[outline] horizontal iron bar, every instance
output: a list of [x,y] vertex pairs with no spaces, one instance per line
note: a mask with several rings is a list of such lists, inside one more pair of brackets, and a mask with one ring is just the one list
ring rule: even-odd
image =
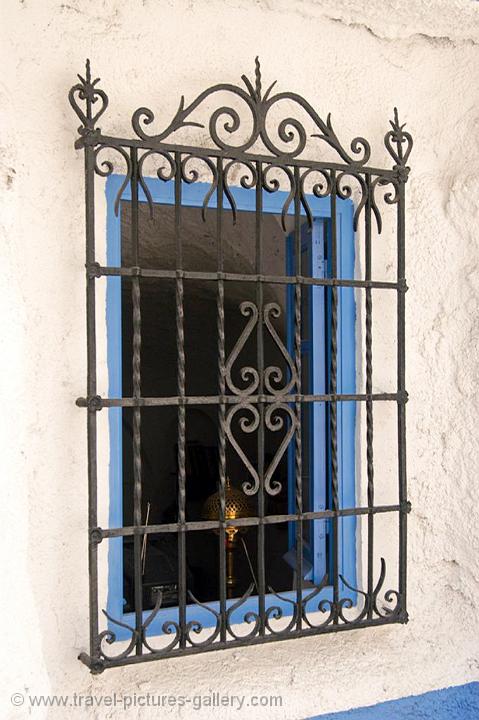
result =
[[[335,517],[344,517],[397,512],[410,512],[410,504],[406,503],[404,507],[400,505],[388,505],[368,507],[357,507],[340,509],[336,511],[328,510],[305,512],[301,515],[295,514],[266,515],[262,518],[256,517],[237,518],[225,521],[225,527],[250,527],[262,524],[266,525],[305,520],[312,520],[327,519]],[[102,538],[106,538],[163,533],[173,533],[189,531],[214,530],[220,529],[222,524],[219,520],[189,521],[183,525],[179,523],[160,524],[156,525],[130,526],[122,528],[95,528],[92,530],[98,542]]]
[[195,280],[216,281],[220,280],[244,282],[261,282],[269,284],[298,284],[312,286],[328,286],[385,289],[390,289],[404,292],[407,288],[404,282],[380,281],[333,278],[314,278],[302,276],[289,276],[249,274],[214,272],[205,272],[181,270],[181,271],[157,269],[150,269],[135,267],[124,267],[102,266],[96,263],[87,268],[90,277],[115,276],[174,279],[181,278]]
[[[393,614],[389,617],[376,618],[370,620],[366,619],[356,623],[330,624],[320,627],[306,628],[299,630],[293,630],[279,634],[269,634],[262,636],[240,638],[228,641],[215,641],[205,646],[198,645],[164,652],[149,653],[141,656],[130,656],[117,659],[104,659],[100,663],[104,669],[157,660],[206,652],[278,641],[311,636],[347,630],[354,630],[368,627],[406,623],[408,619],[407,614]],[[97,665],[98,661],[93,660],[82,652],[81,660],[94,671],[98,672]]]
[[217,405],[223,403],[228,405],[249,404],[301,403],[324,402],[344,402],[355,401],[359,402],[372,401],[393,401],[403,404],[407,402],[408,396],[407,392],[399,392],[397,393],[342,394],[308,395],[235,395],[213,396],[188,396],[107,398],[96,396],[92,398],[79,397],[76,401],[77,407],[86,407],[92,410],[111,407],[143,407]]
[[[240,161],[245,160],[251,163],[258,162],[277,165],[325,170],[334,170],[341,172],[380,176],[393,179],[397,176],[395,170],[361,165],[353,162],[349,164],[316,161],[307,159],[294,158],[287,155],[277,156],[243,152],[228,148],[224,150],[217,148],[200,148],[196,146],[190,146],[159,142],[148,140],[121,138],[98,134],[95,138],[95,145],[105,144],[114,147],[134,147],[149,150],[159,150],[174,153],[178,152],[187,155],[191,154],[196,157],[221,158]],[[79,141],[80,145],[82,141],[80,137]]]

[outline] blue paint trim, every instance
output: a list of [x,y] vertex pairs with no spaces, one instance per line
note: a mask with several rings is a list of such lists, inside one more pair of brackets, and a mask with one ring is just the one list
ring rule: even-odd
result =
[[[313,369],[313,394],[325,394],[327,390],[327,380],[330,368],[326,366],[326,326],[325,289],[320,287],[311,287],[312,305],[310,330],[311,346],[311,365]],[[326,403],[313,403],[312,436],[322,438],[324,442],[312,442],[310,472],[312,476],[313,494],[313,511],[326,510],[327,498],[327,489],[326,485],[327,471],[326,432]],[[314,520],[313,524],[314,528],[312,535],[313,539],[312,546],[313,580],[316,584],[321,582],[327,570],[326,532],[327,526],[324,520]],[[325,259],[325,235],[327,223],[323,220],[315,220],[312,231],[311,246],[311,273],[313,277],[324,278],[328,275]],[[354,313],[349,320],[348,330],[355,337]],[[340,486],[346,478],[339,476]],[[339,245],[343,240],[339,234]],[[354,452],[353,444],[350,449]]]
[[[340,287],[338,291],[338,369],[337,386],[339,394],[354,394],[356,390],[356,345],[355,338],[356,314],[354,288]],[[355,433],[356,429],[356,402],[342,402],[337,404],[338,440],[338,474],[340,482],[340,508],[356,507]],[[340,240],[337,248],[340,277],[344,279],[354,279],[355,255],[353,221],[354,207],[350,202],[344,209],[337,221]],[[339,562],[340,572],[354,588],[357,584],[356,537],[357,517],[351,516],[342,518],[339,523],[339,537],[340,549]],[[340,593],[346,592],[354,604],[357,598],[340,583]]]
[[342,712],[316,716],[309,720],[451,720],[477,720],[479,716],[479,682],[473,682],[467,684],[433,691],[419,695],[411,696],[366,707],[357,708]]
[[[302,341],[301,346],[302,365],[307,362],[311,374],[309,387],[304,392],[323,395],[326,391],[326,380],[325,289],[317,286],[309,287],[305,286],[301,293],[309,295],[309,326],[306,333],[307,339]],[[306,461],[308,465],[309,489],[312,505],[309,509],[316,511],[326,509],[326,420],[324,403],[315,403],[304,407],[303,412],[309,414],[309,456]],[[301,261],[302,273],[315,278],[326,278],[326,270],[324,256],[324,245],[325,219],[314,218],[311,233],[302,225],[304,236],[301,240]],[[305,575],[306,579],[318,584],[323,580],[326,570],[326,538],[324,521],[316,520],[313,524],[312,541],[309,549],[305,549],[304,556],[312,563],[312,571]],[[294,443],[288,447],[288,513],[296,512],[295,485],[295,454]],[[292,357],[294,353],[294,305],[295,289],[293,285],[288,285],[288,298],[287,347]],[[295,275],[295,258],[294,233],[287,237],[286,274]],[[295,546],[296,538],[295,523],[291,522],[288,527],[289,545],[291,549]],[[354,324],[349,329],[354,335]],[[318,442],[314,442],[314,437],[318,437]]]
[[[121,278],[107,278],[107,347],[110,397],[122,397],[121,362]],[[109,409],[110,449],[109,483],[110,491],[110,504],[109,521],[110,527],[121,527],[123,523],[122,498],[122,430],[121,409]],[[109,563],[107,607],[109,614],[130,626],[134,626],[134,613],[123,613],[123,578],[122,539],[109,540]],[[106,182],[107,216],[107,261],[113,265],[119,265],[121,258],[121,227],[120,214],[115,216],[114,209],[115,198],[124,180],[124,176],[110,175]],[[353,585],[356,577],[355,522],[342,526],[340,572],[347,574]],[[337,215],[338,227],[345,228],[351,225],[349,238],[350,252],[345,254],[354,271],[354,239],[352,229],[353,206],[352,201],[337,199]],[[162,183],[152,178],[145,178],[154,203],[174,204],[174,183]],[[208,186],[200,182],[182,187],[182,204],[201,208]],[[159,611],[149,628],[148,636],[161,635],[164,621],[172,619],[178,623],[178,608],[167,608]],[[206,628],[215,624],[214,614],[195,605],[188,605],[186,609],[186,622],[196,619]],[[263,212],[279,214],[287,197],[287,192],[278,191],[270,195],[266,193],[263,202]],[[318,219],[331,218],[330,198],[308,197],[313,216]],[[251,191],[239,187],[231,188],[238,210],[253,211],[254,207]],[[284,615],[290,615],[295,592],[283,592],[284,601],[272,595],[266,595],[266,607],[273,605],[281,607]],[[343,447],[353,449],[352,473],[344,476],[352,487],[344,490],[344,498],[351,498],[354,506],[355,487],[354,476],[354,427]],[[258,612],[258,597],[252,597],[233,613],[232,623],[242,623],[247,612]],[[320,599],[332,599],[332,587],[327,587],[311,602],[310,611],[316,610]],[[109,624],[110,629],[114,631],[118,640],[129,639],[131,633],[117,625]],[[131,200],[131,189],[129,184],[122,194],[122,200]],[[210,602],[209,606],[219,612],[219,602]],[[216,208],[216,196],[210,199],[209,207]],[[141,188],[139,194],[140,203],[147,201]],[[354,339],[350,339],[353,349],[353,372],[354,368]],[[228,608],[234,603],[235,598],[226,602]],[[342,468],[351,465],[351,459],[348,463],[343,461]],[[344,547],[351,548],[350,555],[344,552]],[[144,611],[144,619],[148,617],[150,611]],[[354,318],[354,293],[352,293],[353,311]],[[293,214],[294,210],[291,206],[288,214]],[[309,590],[305,589],[303,594],[308,595]]]
[[[356,314],[354,288],[338,288],[338,364],[337,387],[339,393],[352,394],[356,393],[356,356],[355,333]],[[340,507],[354,507],[356,494],[355,481],[355,438],[356,406],[354,402],[344,402],[337,405],[338,443],[338,477],[340,492]],[[320,394],[326,392],[326,369],[330,363],[329,351],[325,354],[324,347],[325,339],[330,332],[330,292],[324,292],[322,288],[312,287],[312,294],[310,339],[312,337],[313,393]],[[353,223],[354,207],[349,203],[337,213],[337,250],[339,277],[349,279],[354,278],[355,253]],[[331,226],[322,219],[315,218],[313,225],[311,254],[308,259],[310,265],[309,270],[312,277],[332,277],[331,258]],[[356,517],[352,516],[340,520],[340,534],[339,573],[347,578],[350,585],[356,587]],[[321,480],[327,475],[331,485],[330,467],[323,442],[314,443],[311,461],[315,476],[313,483],[314,510],[326,509],[325,485]],[[313,580],[317,583],[321,581],[326,571],[326,535],[331,529],[331,522],[318,520],[313,535]],[[315,403],[312,432],[323,439],[327,431],[326,421],[329,416],[324,403]],[[288,454],[289,496],[289,512],[295,512],[294,495],[294,448],[289,448]],[[294,250],[291,237],[288,237],[287,274],[294,274]],[[288,323],[288,348],[291,353],[294,348],[294,332],[293,323]],[[294,291],[288,294],[288,317],[294,317]],[[294,545],[294,527],[292,523],[289,529],[290,546]],[[348,597],[355,603],[357,594],[347,591]],[[340,582],[340,593],[346,590]],[[325,312],[325,294],[327,299]],[[329,339],[326,346],[330,347]]]
[[[122,397],[122,355],[121,351],[122,333],[121,277],[108,277],[106,295],[107,356],[109,391],[109,397]],[[108,413],[110,440],[109,487],[109,519],[110,527],[119,527],[123,525],[123,493],[117,490],[123,474],[122,441],[122,408],[109,408]],[[123,577],[123,557],[122,538],[113,538],[109,540],[108,557],[108,586],[107,611],[114,617],[123,616],[122,587],[117,593],[118,579]],[[113,209],[118,188],[118,182],[106,182],[107,211],[107,265],[112,266],[121,266],[121,225],[120,218],[115,216]]]

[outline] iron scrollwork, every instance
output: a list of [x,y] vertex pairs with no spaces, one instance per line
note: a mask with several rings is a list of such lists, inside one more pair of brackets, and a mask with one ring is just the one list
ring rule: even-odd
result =
[[115,215],[118,215],[120,203],[124,191],[130,182],[132,175],[132,168],[131,159],[127,152],[120,146],[115,146],[103,143],[95,147],[94,152],[94,170],[97,175],[106,178],[114,172],[114,167],[113,162],[109,159],[100,160],[99,156],[103,151],[107,150],[118,154],[124,163],[126,170],[124,178],[116,195],[114,205],[114,209]]
[[[133,628],[125,622],[119,620],[113,617],[105,610],[102,611],[109,623],[110,627],[99,634],[98,639],[99,654],[103,660],[109,661],[114,660],[118,661],[130,656],[135,648],[139,643],[147,649],[150,653],[159,655],[168,653],[178,644],[180,637],[180,628],[178,624],[171,619],[166,620],[162,625],[162,632],[166,635],[174,635],[172,640],[167,644],[157,649],[151,646],[147,636],[147,630],[160,611],[163,599],[161,591],[157,593],[154,607],[139,629]],[[103,647],[103,641],[109,644],[113,644],[117,641],[115,633],[111,628],[112,625],[126,629],[131,635],[130,639],[126,648],[114,656],[107,653]]]
[[[354,138],[350,145],[352,155],[348,153],[340,142],[333,128],[330,113],[325,122],[309,103],[297,93],[283,92],[271,95],[276,82],[273,82],[263,95],[260,64],[258,56],[255,60],[255,82],[254,86],[246,76],[242,76],[246,91],[242,87],[226,83],[218,84],[204,91],[186,107],[185,98],[181,97],[178,109],[169,125],[159,133],[148,134],[144,128],[154,123],[155,115],[151,109],[142,107],[135,111],[132,118],[132,127],[138,137],[151,143],[166,142],[174,132],[187,127],[205,128],[204,123],[192,119],[194,113],[208,97],[220,93],[229,93],[241,100],[251,116],[252,127],[248,138],[239,145],[228,143],[218,134],[220,119],[223,118],[222,131],[228,135],[234,136],[241,129],[241,119],[237,110],[232,106],[224,105],[217,108],[211,115],[208,125],[210,139],[216,148],[234,153],[244,152],[252,148],[259,138],[269,152],[276,157],[292,159],[299,157],[306,147],[308,135],[302,123],[296,117],[285,117],[279,123],[276,129],[279,140],[286,146],[282,148],[277,145],[268,128],[268,116],[275,105],[284,101],[291,103],[302,109],[319,130],[310,136],[324,141],[337,152],[343,162],[361,166],[368,162],[370,155],[370,144],[362,137]],[[292,148],[286,147],[294,143]]]
[[[284,372],[279,366],[271,365],[264,368],[262,378],[265,390],[275,402],[268,404],[264,416],[264,422],[266,429],[272,432],[285,431],[284,436],[274,456],[265,472],[264,481],[264,490],[271,495],[277,495],[281,490],[281,483],[274,479],[274,474],[294,435],[299,422],[298,418],[289,404],[282,402],[281,398],[299,388],[299,379],[294,362],[271,321],[281,316],[281,309],[278,303],[266,303],[263,309],[263,324],[286,363],[289,379],[283,386]],[[226,363],[225,374],[227,387],[232,393],[242,398],[242,402],[232,407],[226,418],[226,434],[231,444],[252,477],[253,482],[248,480],[243,483],[243,490],[248,495],[256,494],[260,486],[260,479],[257,471],[235,438],[232,427],[233,420],[237,414],[241,414],[239,425],[242,433],[252,433],[257,431],[260,423],[260,416],[257,406],[247,400],[260,387],[260,375],[258,369],[250,366],[244,366],[238,370],[243,383],[249,383],[243,388],[239,388],[232,378],[233,367],[251,336],[259,320],[259,309],[252,301],[245,301],[239,305],[241,313],[249,319],[232,350]],[[287,419],[285,423],[282,413]]]
[[[242,75],[243,85],[219,82],[187,103],[183,95],[173,119],[161,131],[149,132],[156,119],[151,109],[142,106],[132,114],[133,139],[104,136],[98,124],[108,107],[108,97],[91,74],[90,61],[69,93],[69,101],[80,122],[75,148],[84,149],[86,174],[88,394],[77,402],[89,415],[89,538],[91,558],[90,627],[90,653],[79,656],[94,672],[129,662],[212,650],[216,648],[334,631],[340,628],[406,621],[406,517],[411,507],[407,500],[404,442],[405,431],[404,308],[404,191],[413,141],[396,110],[383,142],[394,163],[392,170],[369,167],[370,145],[361,135],[353,139],[348,148],[338,139],[329,114],[325,118],[296,92],[275,92],[275,82],[264,91],[260,63],[256,57],[253,81]],[[223,583],[218,603],[203,602],[186,587],[186,534],[207,527],[201,522],[189,523],[185,510],[187,371],[184,342],[184,284],[189,274],[181,264],[174,273],[177,335],[177,397],[149,398],[149,403],[160,406],[172,401],[178,405],[178,522],[161,530],[177,533],[179,552],[179,608],[162,608],[163,596],[158,592],[152,611],[143,612],[136,595],[134,620],[103,611],[108,623],[107,630],[99,630],[97,550],[103,539],[120,535],[143,537],[148,529],[141,522],[141,391],[141,268],[104,268],[95,260],[93,189],[95,179],[111,176],[117,159],[122,165],[122,177],[113,206],[117,215],[128,185],[131,190],[132,216],[138,216],[138,201],[146,203],[153,217],[152,182],[173,183],[180,207],[182,188],[208,178],[200,204],[203,221],[209,212],[231,211],[232,223],[238,222],[238,187],[256,193],[256,213],[262,212],[263,194],[281,193],[281,224],[286,234],[293,225],[297,249],[301,243],[300,227],[304,220],[313,227],[316,199],[331,209],[331,276],[325,279],[331,311],[329,333],[329,385],[320,400],[329,406],[328,449],[331,500],[329,510],[305,513],[303,505],[302,434],[302,407],[308,400],[302,387],[302,294],[311,278],[302,276],[300,262],[286,282],[292,286],[292,347],[282,339],[280,303],[267,301],[259,290],[266,281],[260,263],[255,268],[256,301],[245,299],[234,309],[244,317],[244,324],[227,356],[225,340],[225,285],[227,277],[218,252],[218,273],[202,273],[217,285],[218,396],[208,399],[218,406],[220,514],[216,531],[226,533],[225,496],[227,448],[237,455],[247,477],[241,482],[244,494],[258,497],[258,516],[245,519],[258,527],[258,557],[263,561],[263,577],[251,584],[241,596],[227,602]],[[399,505],[379,508],[374,505],[372,355],[373,279],[370,274],[373,227],[378,236],[382,230],[381,205],[390,206],[397,213],[398,281],[389,285],[398,292],[398,340],[397,393],[388,398],[398,403],[399,453]],[[366,404],[367,487],[368,507],[341,510],[337,405],[342,397],[337,385],[340,373],[338,340],[341,284],[366,289],[366,393],[346,397]],[[331,523],[332,569],[319,581],[306,586],[297,571],[294,592],[277,592],[267,585],[264,570],[264,502],[283,490],[278,469],[289,449],[294,470],[294,510],[287,515],[269,518],[269,522],[301,523],[311,520]],[[133,276],[133,338],[134,398],[101,398],[96,394],[95,321],[95,282],[108,273]],[[134,527],[98,528],[96,501],[97,476],[95,416],[100,407],[134,407]],[[337,227],[333,209],[345,201],[354,202],[354,229],[358,231],[364,218],[366,280],[342,279],[337,265]],[[339,525],[344,515],[368,515],[367,591],[346,576],[339,560]],[[399,573],[397,589],[383,592],[387,565],[381,557],[379,577],[374,585],[374,517],[377,512],[399,513]],[[248,455],[245,438],[275,433],[274,456],[262,464]],[[266,338],[276,360],[274,365],[258,351],[256,361],[241,362],[242,357],[251,356],[255,337]],[[202,129],[201,139],[191,145],[178,143],[179,132],[186,129],[190,136]],[[116,655],[109,651],[119,636],[118,627],[129,637]],[[334,151],[335,161],[317,158],[320,147]],[[296,545],[301,566],[302,532],[296,533]],[[151,637],[159,628],[164,637],[158,647]],[[208,103],[225,96],[230,100],[221,102],[210,112]],[[135,559],[135,584],[143,586]],[[138,260],[138,237],[133,239]],[[232,272],[233,279],[246,279]]]

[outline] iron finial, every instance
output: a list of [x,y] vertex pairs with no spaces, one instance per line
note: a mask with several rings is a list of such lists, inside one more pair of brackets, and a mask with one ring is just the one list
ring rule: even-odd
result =
[[[108,105],[108,98],[105,92],[96,86],[101,78],[92,79],[90,59],[87,58],[85,65],[85,78],[78,74],[79,83],[73,86],[69,93],[69,101],[73,109],[83,124],[77,129],[82,138],[80,145],[85,142],[85,138],[94,133],[96,122],[105,111]],[[100,100],[100,104],[96,114],[94,114],[93,107],[98,100]]]
[[409,169],[406,164],[413,146],[413,139],[409,132],[404,130],[406,123],[400,124],[398,111],[397,107],[394,107],[393,114],[394,119],[390,121],[391,130],[386,133],[384,140],[386,148],[395,162],[394,168],[398,173],[398,179],[402,182],[406,182]]

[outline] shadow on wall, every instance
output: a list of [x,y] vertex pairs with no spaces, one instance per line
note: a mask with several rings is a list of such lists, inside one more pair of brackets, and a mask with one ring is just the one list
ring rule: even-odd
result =
[[479,716],[479,681],[468,684],[434,691],[416,696],[412,696],[367,707],[353,709],[342,712],[324,715],[319,715],[309,720],[418,720],[418,718],[425,720],[477,720]]

